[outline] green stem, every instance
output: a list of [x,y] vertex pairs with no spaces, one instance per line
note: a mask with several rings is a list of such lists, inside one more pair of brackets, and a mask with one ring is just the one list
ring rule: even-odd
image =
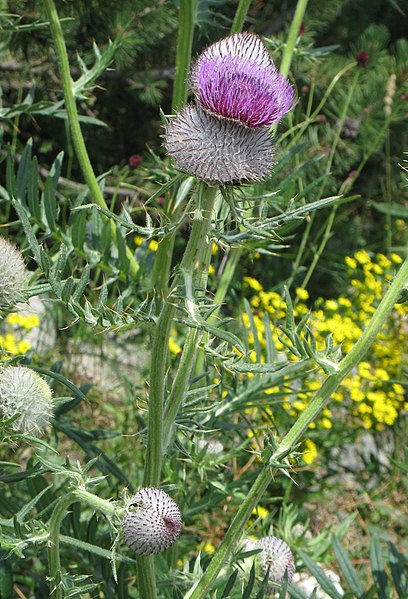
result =
[[241,32],[244,25],[245,21],[251,2],[251,0],[240,0],[239,4],[237,8],[231,28],[230,32],[231,34]]
[[64,595],[64,591],[62,585],[62,576],[59,546],[60,548],[60,530],[61,524],[66,515],[71,504],[81,500],[88,505],[96,510],[103,512],[107,516],[112,517],[116,511],[115,507],[112,503],[82,489],[77,488],[61,499],[55,506],[49,522],[49,545],[48,550],[49,572],[52,587],[50,593],[53,599],[63,599]]
[[400,292],[408,281],[408,259],[407,257],[399,270],[387,292],[377,308],[368,325],[357,342],[349,352],[338,365],[337,372],[327,377],[322,386],[313,399],[281,442],[272,459],[277,459],[289,450],[298,442],[310,423],[325,406],[342,381],[362,359],[369,349],[392,310]]
[[69,506],[76,500],[72,493],[58,502],[54,509],[49,522],[49,546],[48,551],[49,571],[51,584],[50,595],[55,599],[63,599],[62,577],[59,546],[60,536],[60,529],[61,523],[67,514]]
[[171,440],[173,425],[180,408],[183,402],[194,363],[194,359],[197,352],[197,347],[202,334],[201,330],[194,328],[189,328],[184,345],[178,369],[172,385],[171,391],[167,400],[164,415],[163,444],[163,452],[165,452]]
[[180,0],[179,23],[177,47],[174,86],[173,84],[172,110],[175,111],[181,108],[187,102],[188,86],[188,74],[190,66],[194,28],[194,22],[196,7],[196,0]]
[[308,0],[298,0],[295,12],[291,24],[286,45],[284,50],[280,67],[280,72],[283,76],[287,77],[292,60],[293,53],[298,35],[304,16],[308,2]]
[[[84,177],[90,191],[93,201],[104,209],[108,209],[106,202],[100,189],[90,161],[82,133],[75,101],[70,73],[68,56],[61,26],[55,5],[53,0],[44,0],[44,4],[48,17],[51,31],[53,38],[59,66],[62,86],[72,139],[78,161]],[[129,272],[133,277],[137,274],[139,267],[130,249],[126,247],[126,253],[129,260]],[[116,241],[116,227],[114,221],[109,221],[112,238]]]
[[[325,170],[325,178],[320,188],[317,200],[320,200],[323,196],[331,169],[333,163],[334,157],[340,138],[342,128],[356,87],[358,82],[360,70],[356,70],[354,77],[341,113],[340,119]],[[334,223],[337,210],[337,204],[331,210],[330,214],[327,220],[322,240],[317,251],[314,252],[313,259],[303,280],[300,286],[301,288],[305,289],[322,255],[328,241],[330,239],[332,227]],[[295,263],[299,265],[299,252]],[[301,245],[302,251],[305,245]],[[313,222],[314,218],[310,220]]]
[[[197,198],[197,202],[194,212],[191,233],[180,266],[180,272],[175,278],[167,300],[164,304],[153,334],[149,401],[147,450],[144,477],[144,486],[158,486],[160,482],[163,452],[185,391],[194,356],[189,348],[187,352],[189,363],[186,359],[181,361],[175,380],[176,389],[181,393],[177,406],[173,398],[171,402],[171,409],[166,420],[165,437],[164,433],[164,408],[166,368],[168,361],[168,340],[175,310],[175,306],[171,302],[173,293],[179,285],[184,274],[185,279],[192,277],[194,281],[202,279],[201,269],[205,262],[202,258],[206,250],[216,195],[218,188],[207,187],[204,183],[200,183]],[[138,586],[141,599],[154,599],[156,595],[151,593],[156,588],[155,579],[155,573],[152,560],[141,556],[138,560]],[[171,397],[174,397],[174,383]]]
[[[392,310],[400,292],[408,281],[408,257],[401,267],[363,334],[347,356],[341,361],[335,374],[328,376],[312,401],[282,440],[270,459],[271,464],[275,463],[287,455],[300,440],[310,424],[329,401],[331,396],[351,370],[360,362],[369,349]],[[247,521],[260,498],[266,489],[272,478],[273,472],[269,466],[265,466],[261,471],[233,520],[222,542],[204,574],[195,587],[186,595],[186,599],[204,599],[209,596],[208,592],[222,567],[229,557],[240,537]]]
[[[165,381],[165,372],[168,359],[168,341],[175,308],[171,301],[171,294],[179,284],[182,276],[187,280],[192,277],[194,281],[200,278],[203,263],[202,256],[206,249],[208,235],[211,225],[211,219],[217,191],[217,187],[208,187],[202,182],[199,187],[196,207],[193,214],[193,222],[189,240],[180,264],[180,272],[176,277],[169,295],[169,300],[165,302],[153,334],[151,365],[151,375],[149,397],[148,439],[144,482],[145,486],[158,486],[160,479],[161,466],[163,447],[163,420]],[[190,374],[184,370],[191,371],[191,365],[182,360],[183,366],[183,373],[178,372],[177,385],[181,384],[182,389]],[[167,431],[171,428],[173,422],[167,421]]]
[[[199,328],[189,328],[186,338],[181,358],[166,405],[164,416],[164,432],[163,437],[164,441],[163,454],[171,441],[173,425],[176,417],[184,400],[190,376],[196,360],[204,359],[205,351],[203,348],[199,349],[199,343],[205,334]],[[209,238],[202,242],[201,260],[194,263],[194,276],[192,293],[186,293],[186,300],[196,304],[195,294],[197,289],[202,290],[206,290],[208,281],[208,272],[211,259],[211,244]],[[216,202],[216,189],[214,195],[208,199],[213,202],[211,211],[213,210]]]
[[159,318],[155,326],[152,343],[150,373],[148,428],[147,446],[144,477],[144,486],[159,486],[162,459],[163,413],[165,387],[166,369],[168,361],[168,343],[172,321],[174,313],[174,307],[169,301],[165,301]]
[[137,580],[140,599],[156,599],[157,595],[156,588],[155,576],[154,555],[137,557],[136,563],[137,571]]

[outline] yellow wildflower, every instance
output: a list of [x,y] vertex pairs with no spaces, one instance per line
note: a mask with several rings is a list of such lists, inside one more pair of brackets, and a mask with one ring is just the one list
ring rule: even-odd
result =
[[254,291],[259,292],[263,290],[263,287],[260,282],[255,279],[255,278],[247,276],[243,278],[244,286],[252,288]]
[[303,301],[309,299],[309,294],[307,290],[302,288],[297,288],[295,291],[296,294],[299,299]]
[[317,447],[315,443],[311,440],[309,439],[305,439],[306,450],[303,453],[302,458],[305,463],[309,465],[313,463],[316,459],[318,455]]

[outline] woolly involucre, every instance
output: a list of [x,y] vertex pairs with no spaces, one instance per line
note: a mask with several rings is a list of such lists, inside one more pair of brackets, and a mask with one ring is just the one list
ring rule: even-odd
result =
[[0,367],[0,408],[5,418],[10,418],[17,414],[20,414],[18,418],[12,422],[12,427],[22,433],[37,433],[42,431],[49,423],[51,419],[53,406],[52,399],[52,391],[47,382],[39,375],[27,367],[13,366]]
[[264,128],[257,128],[251,129],[228,119],[215,116],[195,105],[190,104],[180,111],[167,127],[165,135],[165,148],[181,170],[195,176],[211,185],[262,180],[271,172],[273,157],[273,144],[268,130]]
[[282,540],[276,537],[268,536],[260,539],[254,546],[254,548],[261,548],[262,552],[258,555],[262,569],[266,572],[270,566],[269,575],[269,580],[272,582],[279,583],[283,582],[286,571],[288,582],[292,581],[295,571],[294,557],[288,545]]
[[169,495],[159,488],[147,487],[140,490],[130,499],[127,505],[123,522],[123,527],[126,544],[139,555],[148,555],[161,552],[168,548],[180,534],[182,526],[181,513],[176,503]]
[[12,307],[17,301],[21,292],[22,286],[27,274],[24,262],[20,253],[15,246],[4,238],[0,236],[0,306],[5,307]]

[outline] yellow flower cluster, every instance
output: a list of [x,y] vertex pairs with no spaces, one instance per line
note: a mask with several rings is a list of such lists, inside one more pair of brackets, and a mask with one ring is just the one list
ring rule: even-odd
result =
[[[350,417],[349,425],[355,427],[373,428],[381,430],[394,424],[402,410],[408,409],[403,386],[396,381],[402,379],[402,368],[407,359],[406,326],[402,323],[408,312],[406,305],[396,305],[392,314],[371,348],[367,361],[361,363],[343,382],[342,386],[333,396],[335,403],[332,410],[325,408],[319,421],[311,424],[309,428],[331,429],[336,418],[337,401],[347,406]],[[402,259],[394,252],[390,257],[380,254],[371,257],[365,250],[361,250],[345,259],[347,270],[348,296],[329,299],[319,298],[315,303],[315,308],[311,313],[311,327],[319,351],[324,349],[327,335],[332,334],[334,345],[341,345],[343,354],[347,354],[358,340],[376,309]],[[283,350],[284,346],[280,340],[283,336],[279,325],[284,322],[287,311],[287,304],[277,292],[264,290],[260,282],[252,277],[244,277],[244,287],[255,292],[250,301],[253,311],[253,327],[247,314],[243,314],[243,321],[248,333],[249,348],[253,348],[249,356],[252,361],[257,361],[253,328],[256,328],[257,341],[261,348],[266,347],[264,318],[266,312],[272,324],[272,338],[278,352]],[[283,407],[290,416],[296,417],[305,409],[314,393],[321,385],[321,375],[315,373],[305,380],[302,392],[293,392],[283,397]],[[309,297],[307,290],[298,288],[295,292],[294,305],[294,316],[300,319],[311,310],[306,303]],[[312,464],[318,453],[312,440],[307,440],[303,460]],[[268,392],[281,394],[282,390],[272,388]],[[265,357],[261,356],[260,360],[264,363]]]
[[24,339],[24,334],[34,328],[39,326],[39,319],[37,315],[27,315],[27,316],[17,313],[10,313],[5,319],[1,325],[0,332],[0,360],[9,358],[10,356],[21,355],[27,353],[31,347],[31,343],[28,340]]

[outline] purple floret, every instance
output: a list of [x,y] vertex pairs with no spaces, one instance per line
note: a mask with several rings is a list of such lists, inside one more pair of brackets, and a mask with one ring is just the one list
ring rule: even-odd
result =
[[285,114],[293,108],[294,90],[286,78],[279,73],[273,64],[266,66],[260,65],[258,61],[247,57],[239,56],[209,56],[204,54],[198,62],[195,75],[196,95],[202,107],[224,117],[236,120],[250,127],[270,126],[280,121]]

